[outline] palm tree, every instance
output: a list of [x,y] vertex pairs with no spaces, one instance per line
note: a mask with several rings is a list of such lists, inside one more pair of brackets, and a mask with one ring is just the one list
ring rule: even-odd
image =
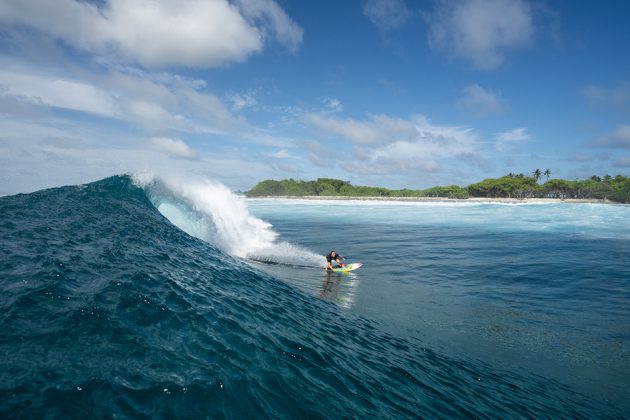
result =
[[549,180],[551,173],[550,169],[546,169],[543,174],[547,179],[548,180]]
[[541,169],[535,169],[532,174],[533,176],[536,180],[537,183],[541,177],[542,173],[540,170]]

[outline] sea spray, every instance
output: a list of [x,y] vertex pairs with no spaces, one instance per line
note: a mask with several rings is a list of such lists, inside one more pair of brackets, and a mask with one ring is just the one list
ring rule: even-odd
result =
[[245,200],[234,193],[222,184],[205,179],[197,180],[183,180],[172,177],[165,178],[148,175],[139,175],[133,179],[145,189],[154,206],[172,223],[190,235],[215,245],[223,251],[235,257],[251,259],[262,262],[318,267],[323,266],[323,257],[293,244],[278,240],[278,233],[273,230],[272,225],[250,214]]

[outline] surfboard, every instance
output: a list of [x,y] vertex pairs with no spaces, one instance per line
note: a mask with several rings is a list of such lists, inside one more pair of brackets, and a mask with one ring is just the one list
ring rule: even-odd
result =
[[359,268],[364,264],[360,263],[351,263],[352,264],[348,264],[346,267],[340,268],[333,268],[332,272],[347,272],[355,270]]

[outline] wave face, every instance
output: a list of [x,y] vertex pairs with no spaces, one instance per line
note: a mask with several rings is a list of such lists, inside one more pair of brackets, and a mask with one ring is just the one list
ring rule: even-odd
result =
[[127,176],[118,176],[83,186],[59,188],[0,198],[0,355],[0,417],[28,418],[33,417],[164,417],[185,418],[218,417],[483,417],[592,417],[623,416],[613,407],[596,403],[560,384],[540,377],[525,377],[478,362],[454,360],[426,347],[421,341],[387,334],[373,321],[353,316],[335,305],[309,295],[236,259],[268,249],[278,240],[269,226],[245,213],[220,187],[174,190],[155,184],[139,187]]

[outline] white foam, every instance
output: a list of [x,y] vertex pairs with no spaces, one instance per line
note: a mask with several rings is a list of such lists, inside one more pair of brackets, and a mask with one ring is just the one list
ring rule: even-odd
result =
[[230,255],[243,258],[253,258],[268,262],[317,266],[322,265],[323,257],[298,246],[278,240],[278,233],[273,230],[272,225],[250,214],[246,201],[221,184],[210,180],[183,180],[174,178],[166,179],[147,174],[134,176],[134,181],[146,190],[156,208],[172,223],[190,235],[211,243]]
[[480,228],[489,231],[509,231],[554,232],[599,238],[613,238],[626,239],[630,238],[630,206],[590,203],[529,202],[521,203],[465,202],[343,201],[327,200],[249,199],[249,204],[255,214],[275,220],[286,218],[301,218],[305,220],[328,220],[331,216],[339,223],[366,225],[374,224],[464,227]]

